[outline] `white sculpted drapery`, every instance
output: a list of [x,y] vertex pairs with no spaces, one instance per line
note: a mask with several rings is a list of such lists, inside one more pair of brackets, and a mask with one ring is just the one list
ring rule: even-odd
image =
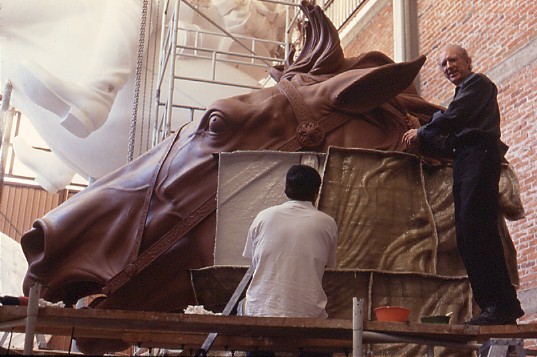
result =
[[[0,39],[2,44],[0,80],[4,83],[9,80],[13,83],[12,105],[26,115],[50,148],[52,153],[34,150],[23,136],[13,141],[17,157],[36,174],[36,179],[47,191],[54,192],[69,184],[75,172],[85,177],[98,178],[126,163],[130,120],[133,103],[134,82],[142,12],[142,1],[132,0],[7,0],[2,2]],[[201,0],[191,2],[221,26],[237,33],[253,36],[265,31],[275,38],[282,27],[283,16],[275,16],[283,11],[282,5],[264,5],[256,1]],[[212,90],[200,90],[199,83],[182,84],[175,95],[185,97],[194,105],[204,107],[218,99],[250,91],[245,89],[219,87]],[[175,70],[192,76],[204,76],[210,69],[210,61],[186,59],[179,56]],[[180,12],[180,26],[216,31],[215,27],[184,4]],[[148,10],[153,19],[145,31],[152,41],[159,41],[161,18],[164,0],[151,0]],[[259,73],[248,73],[233,66],[225,66],[226,77],[240,79],[246,85],[257,85]],[[222,37],[216,39],[201,38],[204,47],[226,50],[233,46]],[[145,81],[155,80],[157,64],[146,62]],[[184,36],[177,43],[193,46],[195,39]],[[146,102],[154,100],[154,93],[147,93]]]

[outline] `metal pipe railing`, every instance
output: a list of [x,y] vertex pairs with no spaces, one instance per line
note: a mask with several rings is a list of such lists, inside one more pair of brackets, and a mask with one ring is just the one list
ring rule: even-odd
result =
[[[299,6],[299,0],[288,1],[272,0],[258,0],[263,2],[287,5],[286,14],[286,29],[284,41],[257,38],[238,34],[233,34],[222,27],[202,12],[188,0],[176,0],[172,15],[168,14],[170,8],[170,1],[166,0],[163,12],[163,19],[171,17],[170,21],[163,20],[161,32],[161,57],[159,63],[158,75],[155,94],[156,107],[155,122],[153,126],[152,144],[156,145],[171,132],[172,114],[172,109],[185,106],[177,106],[174,102],[175,80],[191,81],[244,88],[255,90],[261,88],[261,85],[255,86],[216,80],[217,62],[254,67],[269,68],[276,64],[284,63],[288,56],[290,47],[290,34],[298,19],[300,11],[290,12],[290,8]],[[211,69],[210,79],[188,77],[175,75],[176,59],[178,55],[185,57],[206,59],[211,61]],[[208,30],[179,28],[179,12],[181,3],[187,6],[215,27],[219,32]],[[201,35],[223,37],[231,39],[247,52],[245,53],[217,50],[199,47],[199,40]],[[285,58],[263,56],[255,53],[260,44],[268,44],[285,48]],[[179,31],[185,33],[193,33],[195,46],[177,45]],[[196,111],[201,109],[190,107],[190,115],[191,121]],[[167,89],[164,93],[165,78],[168,78]],[[161,98],[164,94],[168,96],[165,100]],[[163,111],[163,116],[159,113]]]

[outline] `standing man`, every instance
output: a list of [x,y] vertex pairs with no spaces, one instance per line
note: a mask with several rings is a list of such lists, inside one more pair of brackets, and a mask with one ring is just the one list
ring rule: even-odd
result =
[[418,129],[411,129],[403,135],[403,141],[408,148],[417,144],[422,153],[448,153],[453,158],[453,186],[452,190],[455,208],[455,215],[457,246],[468,275],[475,300],[481,310],[481,314],[471,319],[467,324],[480,325],[515,324],[517,319],[524,314],[508,273],[498,228],[499,206],[499,182],[501,162],[507,149],[500,139],[500,115],[497,100],[497,89],[494,83],[483,74],[472,72],[471,59],[464,48],[454,45],[444,47],[440,63],[445,77],[456,86],[454,99],[445,111],[436,112],[429,123]]
[[321,285],[325,267],[334,267],[336,263],[337,227],[334,219],[325,213],[318,210],[313,205],[316,200],[322,179],[316,169],[306,165],[294,165],[287,171],[285,193],[290,200],[282,204],[261,211],[254,220],[249,230],[243,256],[251,258],[254,271],[251,283],[247,291],[243,311],[244,315],[324,318],[328,317],[325,308],[328,299]]

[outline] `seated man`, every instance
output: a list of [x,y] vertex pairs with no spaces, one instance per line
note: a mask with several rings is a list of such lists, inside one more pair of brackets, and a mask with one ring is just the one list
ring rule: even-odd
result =
[[336,261],[337,226],[334,219],[325,213],[318,210],[313,205],[316,200],[321,182],[321,177],[315,169],[306,165],[294,165],[287,171],[285,193],[290,200],[282,204],[265,209],[258,214],[250,227],[243,255],[252,259],[254,271],[251,283],[246,293],[246,298],[241,310],[243,315],[258,316],[269,316],[327,318],[325,308],[328,299],[321,285],[325,267],[335,267]]
[[325,309],[327,298],[322,286],[322,278],[326,266],[334,267],[336,262],[337,227],[333,218],[315,208],[313,204],[316,200],[321,181],[319,173],[309,165],[294,165],[287,171],[285,194],[290,200],[282,204],[261,211],[254,220],[249,230],[243,256],[251,258],[254,271],[251,283],[247,291],[243,315],[327,318]]

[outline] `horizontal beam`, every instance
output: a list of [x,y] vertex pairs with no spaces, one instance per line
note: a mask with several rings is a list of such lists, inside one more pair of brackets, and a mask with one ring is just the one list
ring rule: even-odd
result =
[[[317,350],[336,351],[344,352],[352,350],[352,320],[237,316],[183,314],[141,311],[75,309],[47,307],[39,309],[35,328],[37,333],[89,338],[117,338],[136,346],[170,348],[199,348],[209,333],[215,332],[219,334],[214,344],[214,349],[228,349],[239,350],[266,347],[276,351],[293,351],[304,346],[313,347]],[[475,341],[485,341],[491,338],[537,338],[537,324],[493,326],[478,326],[407,323],[392,323],[373,321],[364,321],[364,343],[386,342],[388,336],[390,341],[399,339],[403,342],[421,344],[428,341],[437,344],[466,344]],[[19,322],[26,317],[26,308],[17,306],[0,306],[0,330],[9,331],[13,328],[15,332],[24,332],[24,327]]]

